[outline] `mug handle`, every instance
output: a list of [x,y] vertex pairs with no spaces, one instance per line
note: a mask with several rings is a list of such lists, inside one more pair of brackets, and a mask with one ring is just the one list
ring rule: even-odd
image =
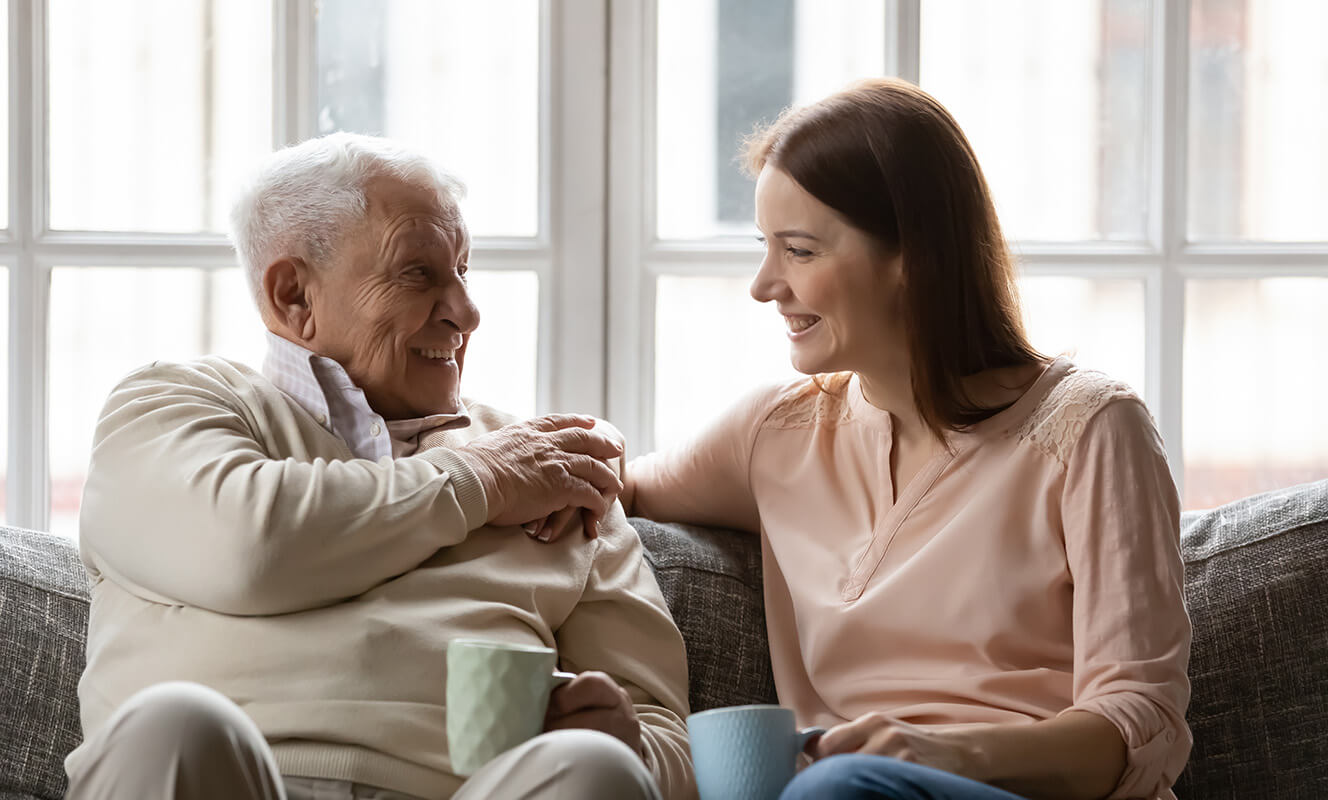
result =
[[561,671],[554,671],[551,676],[551,684],[554,689],[573,680],[578,677],[576,673]]
[[827,729],[823,727],[811,726],[798,731],[796,735],[797,751],[801,753],[805,752],[810,745],[826,732]]

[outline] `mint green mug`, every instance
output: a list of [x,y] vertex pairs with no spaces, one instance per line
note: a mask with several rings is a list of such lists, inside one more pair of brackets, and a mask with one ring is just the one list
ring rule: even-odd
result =
[[552,689],[575,678],[575,674],[556,671],[557,652],[547,647],[468,639],[453,639],[447,647],[446,720],[449,753],[453,774],[469,777],[498,755],[529,740],[541,732]]

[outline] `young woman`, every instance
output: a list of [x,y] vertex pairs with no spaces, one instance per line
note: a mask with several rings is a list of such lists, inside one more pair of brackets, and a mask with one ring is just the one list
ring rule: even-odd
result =
[[1191,748],[1187,725],[1189,624],[1183,604],[1178,499],[1153,420],[1128,386],[1032,349],[1021,324],[1013,267],[981,170],[962,131],[938,102],[909,83],[869,80],[783,117],[749,143],[748,164],[756,175],[756,221],[767,249],[750,291],[786,318],[793,366],[807,377],[754,392],[683,448],[636,459],[627,467],[624,500],[634,515],[750,531],[762,538],[769,637],[778,695],[803,724],[830,728],[812,748],[816,761],[791,783],[785,798],[1167,798]]

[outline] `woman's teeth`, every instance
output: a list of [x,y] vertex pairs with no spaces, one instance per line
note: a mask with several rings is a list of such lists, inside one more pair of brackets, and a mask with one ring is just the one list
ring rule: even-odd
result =
[[820,317],[811,316],[801,317],[786,317],[786,322],[789,330],[793,333],[799,333],[811,327],[815,324],[820,321]]
[[436,349],[427,349],[415,348],[414,351],[426,358],[437,360],[449,360],[454,359],[455,351]]

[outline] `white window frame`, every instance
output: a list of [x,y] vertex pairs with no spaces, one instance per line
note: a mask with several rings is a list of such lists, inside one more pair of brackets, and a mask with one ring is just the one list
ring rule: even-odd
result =
[[[473,250],[477,270],[532,270],[539,278],[539,304],[536,400],[540,411],[569,410],[605,414],[605,205],[607,82],[607,0],[540,0],[539,231],[533,238],[476,237]],[[47,127],[46,10],[45,0],[8,0],[9,30],[9,228],[0,233],[0,264],[9,274],[7,524],[46,530],[50,522],[49,425],[62,423],[49,418],[48,331],[51,269],[58,264],[85,267],[174,267],[212,270],[236,266],[235,258],[224,236],[50,230],[49,224]],[[315,135],[315,24],[318,0],[273,0],[273,147]]]
[[[1178,487],[1183,481],[1183,349],[1186,280],[1198,278],[1328,277],[1328,242],[1286,244],[1254,241],[1217,245],[1187,241],[1188,56],[1190,0],[1152,0],[1153,54],[1150,90],[1150,221],[1146,241],[1137,244],[1012,241],[1023,275],[1142,279],[1145,289],[1145,400],[1157,420]],[[662,275],[751,276],[760,257],[754,245],[741,239],[717,238],[698,241],[660,241],[655,235],[655,65],[657,0],[612,0],[609,258],[610,272],[608,414],[627,435],[631,453],[653,449],[655,282]],[[887,0],[886,72],[917,82],[919,74],[920,0]]]

